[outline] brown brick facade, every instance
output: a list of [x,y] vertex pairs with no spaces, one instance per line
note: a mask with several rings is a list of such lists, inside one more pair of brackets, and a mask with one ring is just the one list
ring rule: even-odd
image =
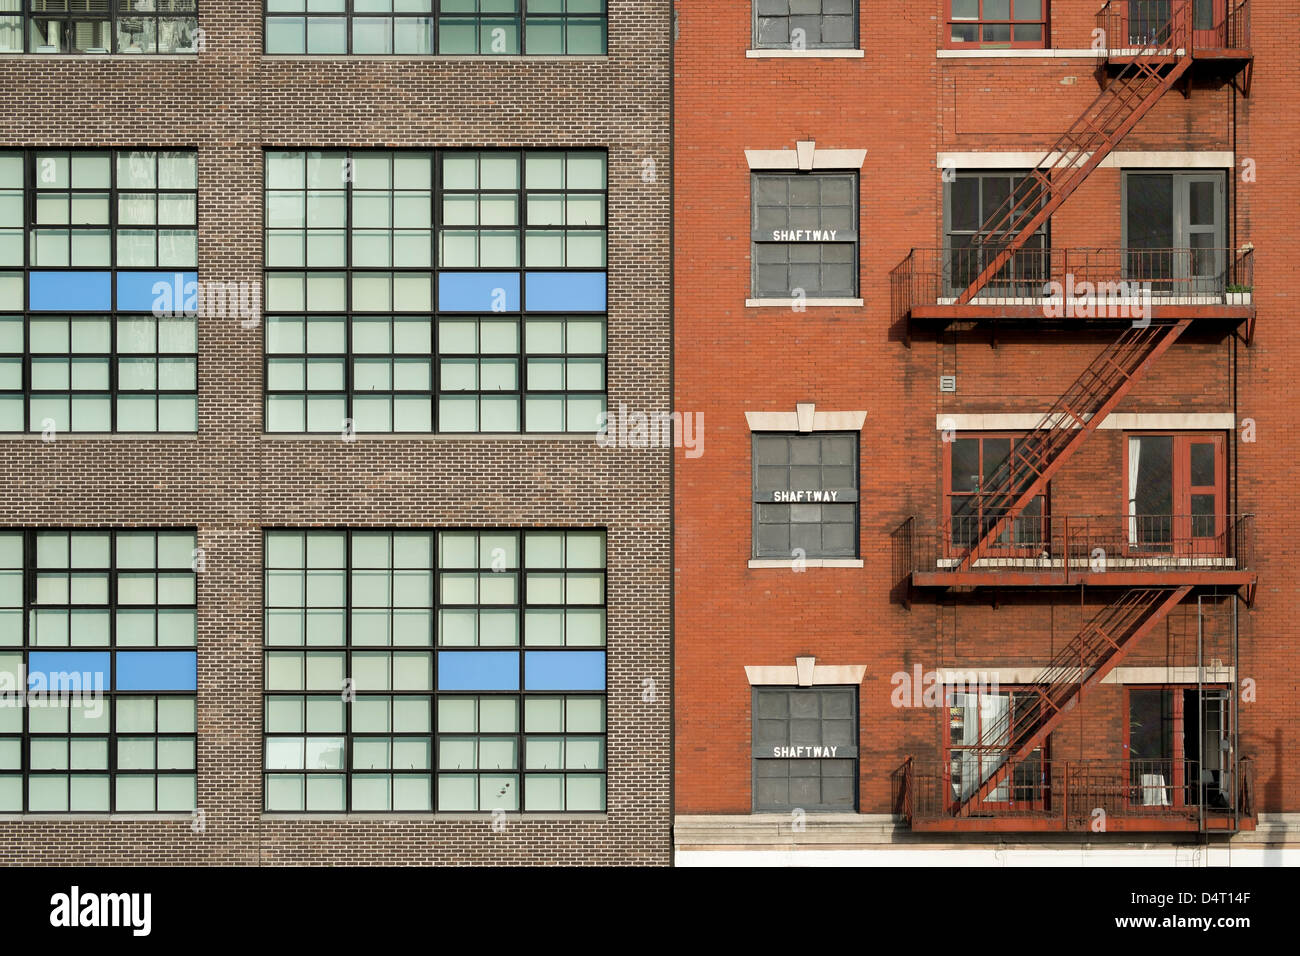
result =
[[[1,524],[8,526],[195,526],[207,561],[198,586],[198,805],[205,815],[204,833],[184,819],[6,818],[0,822],[3,861],[28,864],[664,864],[669,848],[669,460],[667,450],[599,449],[591,436],[424,438],[363,436],[354,442],[265,436],[262,425],[263,333],[232,318],[199,322],[199,434],[164,438],[14,438],[3,443]],[[261,811],[262,639],[261,528],[275,526],[428,527],[602,527],[608,529],[608,811],[596,816],[510,817],[500,833],[487,815],[454,819],[406,814],[320,818],[264,816]],[[262,276],[262,150],[266,148],[566,146],[609,149],[608,403],[650,411],[667,408],[669,357],[668,6],[651,0],[611,0],[606,58],[299,58],[262,56],[262,4],[245,2],[200,8],[206,48],[195,58],[13,56],[0,59],[0,88],[6,93],[0,147],[191,147],[198,152],[200,279],[258,283]]]

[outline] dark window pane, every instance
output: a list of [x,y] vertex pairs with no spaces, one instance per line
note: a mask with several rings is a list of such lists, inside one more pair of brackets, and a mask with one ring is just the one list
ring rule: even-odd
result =
[[1193,486],[1211,486],[1215,484],[1215,447],[1213,443],[1192,443],[1191,447],[1191,482]]

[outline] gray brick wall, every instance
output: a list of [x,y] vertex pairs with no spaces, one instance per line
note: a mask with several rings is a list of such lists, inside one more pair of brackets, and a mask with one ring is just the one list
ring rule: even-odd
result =
[[[580,863],[664,864],[669,855],[669,452],[600,448],[590,437],[421,439],[363,436],[355,442],[262,435],[262,332],[230,319],[203,319],[199,332],[199,435],[174,438],[11,438],[0,441],[0,525],[196,526],[208,567],[199,576],[198,801],[206,816],[206,832],[194,833],[187,819],[0,818],[0,862],[29,864]],[[277,818],[261,814],[261,527],[268,526],[602,526],[608,529],[609,812],[595,819],[512,818],[496,833],[489,817],[451,819],[430,816]],[[669,408],[669,4],[660,0],[610,0],[609,56],[568,60],[263,57],[261,3],[239,0],[200,8],[207,49],[194,59],[21,56],[0,58],[0,147],[187,146],[199,150],[199,277],[218,281],[261,281],[263,147],[593,146],[609,149],[609,403],[643,410]],[[658,166],[656,182],[641,178],[646,156]],[[643,701],[644,679],[656,681],[655,700]]]

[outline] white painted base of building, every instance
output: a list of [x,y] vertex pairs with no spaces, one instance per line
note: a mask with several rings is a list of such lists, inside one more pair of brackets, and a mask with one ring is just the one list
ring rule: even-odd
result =
[[1047,835],[1030,838],[951,837],[915,834],[888,815],[847,814],[807,815],[796,831],[788,814],[677,816],[675,823],[675,864],[682,867],[931,866],[1010,867],[1273,867],[1300,866],[1300,814],[1261,814],[1257,829],[1230,837],[1214,836],[1202,843],[1194,833],[1182,839],[1135,839],[1131,836]]

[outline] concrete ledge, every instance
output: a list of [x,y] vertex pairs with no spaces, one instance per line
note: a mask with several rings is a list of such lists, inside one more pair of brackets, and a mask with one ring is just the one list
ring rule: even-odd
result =
[[794,831],[795,821],[794,813],[762,813],[742,815],[679,815],[674,818],[674,845],[680,849],[731,849],[870,844],[893,843],[897,835],[910,833],[907,824],[888,814],[825,813],[807,812],[802,819],[803,831]]
[[1088,49],[1004,49],[936,49],[936,57],[940,59],[1037,59],[1080,58],[1097,59],[1099,51]]
[[56,434],[53,441],[47,441],[38,433],[8,433],[0,434],[0,441],[31,441],[46,444],[57,444],[72,441],[107,441],[198,440],[198,432],[148,432],[136,433],[132,432],[114,433],[72,432],[61,432]]
[[747,49],[746,58],[865,58],[865,51],[861,49],[839,48],[835,49],[806,49],[802,50],[768,49]]
[[858,298],[812,298],[797,300],[793,298],[764,298],[760,299],[745,299],[745,308],[770,308],[774,307],[791,308],[798,302],[802,306],[813,308],[830,307],[846,308],[863,306],[865,300]]
[[803,559],[797,562],[793,559],[750,559],[747,566],[752,569],[793,569],[797,566],[805,568],[864,568],[864,559]]

